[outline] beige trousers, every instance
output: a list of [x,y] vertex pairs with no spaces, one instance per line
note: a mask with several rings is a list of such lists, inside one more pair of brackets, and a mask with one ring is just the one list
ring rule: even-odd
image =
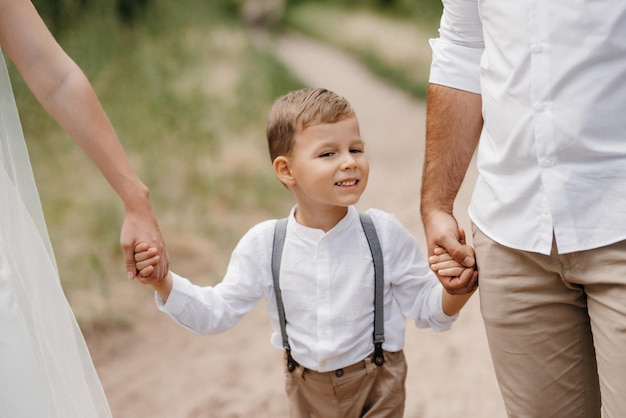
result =
[[626,416],[626,241],[593,250],[559,255],[554,245],[550,256],[515,250],[499,245],[474,227],[474,242],[479,270],[479,291],[481,308],[492,358],[509,417],[539,418],[556,417],[570,418],[587,417],[620,418]]
[[377,367],[369,358],[343,369],[321,373],[299,366],[290,374],[285,365],[286,381],[286,391],[288,398],[291,418],[402,418],[405,404],[405,386],[407,367],[403,351],[393,353],[384,351],[385,364]]

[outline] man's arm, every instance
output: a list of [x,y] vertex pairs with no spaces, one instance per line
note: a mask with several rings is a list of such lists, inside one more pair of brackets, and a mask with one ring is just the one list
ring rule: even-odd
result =
[[478,142],[483,122],[481,108],[482,104],[481,95],[436,84],[430,84],[428,94],[426,128],[426,145],[421,197],[421,212],[427,239],[428,255],[432,255],[435,247],[442,247],[456,260],[467,268],[459,277],[438,277],[448,292],[452,294],[462,294],[474,290],[477,276],[474,270],[475,262],[472,249],[465,244],[460,234],[457,222],[453,215],[454,202]]

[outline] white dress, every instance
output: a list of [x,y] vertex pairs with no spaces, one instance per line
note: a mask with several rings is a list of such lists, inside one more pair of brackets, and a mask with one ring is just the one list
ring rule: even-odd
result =
[[0,49],[0,418],[92,418],[111,417],[110,410],[83,337],[61,287],[59,276],[44,220],[3,55]]

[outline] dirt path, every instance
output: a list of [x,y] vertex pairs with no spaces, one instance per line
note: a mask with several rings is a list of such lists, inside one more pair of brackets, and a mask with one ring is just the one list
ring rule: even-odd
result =
[[[154,308],[149,290],[131,285],[132,290],[122,295],[132,301],[140,313],[132,332],[120,333],[100,341],[90,341],[94,357],[115,418],[268,417],[288,417],[283,391],[282,354],[269,345],[270,328],[264,314],[265,305],[259,306],[231,331],[212,337],[196,336],[180,328]],[[419,194],[423,152],[424,106],[374,78],[359,65],[343,54],[299,37],[285,37],[277,45],[277,54],[304,82],[312,86],[329,88],[346,97],[355,107],[368,148],[371,170],[368,188],[359,205],[361,209],[376,207],[394,213],[411,230],[424,246],[424,237],[419,215]],[[417,330],[408,324],[405,351],[409,363],[407,418],[504,417],[505,413],[492,369],[476,295],[450,332],[438,334],[430,330]],[[463,186],[459,200],[459,220],[467,230],[469,225],[465,211],[469,196],[469,187]],[[469,183],[476,176],[472,170]]]

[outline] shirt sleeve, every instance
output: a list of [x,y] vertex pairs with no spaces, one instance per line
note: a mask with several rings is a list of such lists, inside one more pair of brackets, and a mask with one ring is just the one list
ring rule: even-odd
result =
[[172,272],[173,284],[171,292],[166,302],[156,293],[155,298],[157,306],[161,311],[169,314],[179,325],[191,331],[201,334],[211,335],[227,330],[240,321],[242,317],[253,309],[261,298],[265,296],[264,289],[264,284],[267,279],[265,272],[269,270],[269,257],[267,250],[266,227],[257,226],[249,231],[238,244],[233,252],[229,262],[226,274],[221,282],[215,286],[201,286],[193,284],[187,279]]
[[431,39],[429,42],[432,49],[432,58],[429,82],[471,92],[480,94],[481,90],[480,81],[480,63],[484,47],[482,26],[478,10],[478,0],[443,0],[444,8],[439,30],[439,38]]
[[392,215],[377,211],[377,230],[380,230],[381,245],[385,256],[385,276],[393,293],[393,297],[404,317],[412,319],[418,328],[425,328],[429,327],[436,331],[444,331],[449,329],[459,315],[449,316],[444,313],[442,305],[442,296],[443,288],[436,276],[430,269],[417,241],[403,225]]

